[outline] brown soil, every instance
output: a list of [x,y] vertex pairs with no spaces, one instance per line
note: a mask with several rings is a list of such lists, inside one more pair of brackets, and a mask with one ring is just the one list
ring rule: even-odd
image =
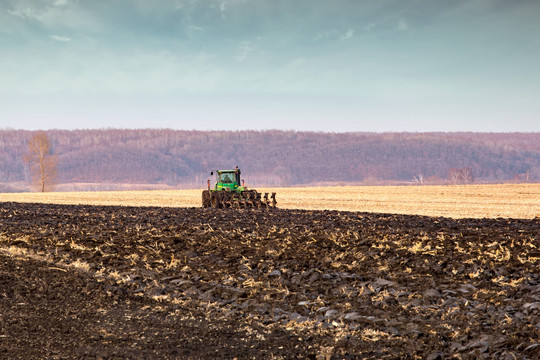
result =
[[17,359],[120,358],[302,358],[323,359],[362,358],[502,358],[537,358],[540,353],[540,220],[455,219],[329,211],[284,210],[242,210],[187,208],[148,208],[0,203],[0,357]]

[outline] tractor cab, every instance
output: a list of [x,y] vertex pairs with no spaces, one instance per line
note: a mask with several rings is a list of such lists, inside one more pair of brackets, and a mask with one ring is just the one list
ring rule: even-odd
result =
[[[240,192],[246,189],[241,185],[241,171],[237,168],[233,170],[216,170],[216,179],[215,190],[217,191],[226,190],[224,191]],[[214,173],[212,171],[211,175]]]

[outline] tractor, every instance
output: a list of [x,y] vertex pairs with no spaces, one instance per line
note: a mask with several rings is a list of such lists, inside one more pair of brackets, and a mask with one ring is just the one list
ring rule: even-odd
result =
[[[202,192],[202,206],[205,208],[209,207],[218,208],[276,208],[277,203],[276,198],[276,193],[266,193],[262,194],[253,189],[248,189],[241,178],[241,172],[238,166],[233,170],[216,170],[216,182],[212,190],[210,184],[210,179],[207,180],[208,189]],[[214,170],[209,174],[214,176]]]

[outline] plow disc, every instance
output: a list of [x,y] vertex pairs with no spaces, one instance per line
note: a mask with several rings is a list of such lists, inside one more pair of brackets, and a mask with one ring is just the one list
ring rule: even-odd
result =
[[215,191],[205,190],[202,194],[202,203],[203,207],[226,208],[276,208],[277,204],[276,193],[260,193],[255,190],[247,190],[240,193],[225,191]]

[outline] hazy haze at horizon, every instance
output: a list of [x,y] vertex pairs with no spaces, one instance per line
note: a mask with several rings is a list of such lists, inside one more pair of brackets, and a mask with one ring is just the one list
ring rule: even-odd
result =
[[263,129],[283,129],[329,131],[540,131],[540,2],[524,0],[512,1],[497,0],[415,1],[229,0],[95,1],[73,0],[0,0],[0,128],[45,129],[116,128],[163,128],[212,130]]

